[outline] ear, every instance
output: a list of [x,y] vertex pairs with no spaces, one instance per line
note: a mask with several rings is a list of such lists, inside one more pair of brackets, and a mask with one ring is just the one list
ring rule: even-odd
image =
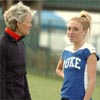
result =
[[20,28],[20,24],[21,23],[17,22],[17,27]]
[[83,35],[84,33],[83,37],[85,38],[87,35],[88,30],[84,30]]
[[84,35],[87,35],[88,31],[89,30],[84,30]]
[[85,30],[86,35],[88,32],[88,30]]

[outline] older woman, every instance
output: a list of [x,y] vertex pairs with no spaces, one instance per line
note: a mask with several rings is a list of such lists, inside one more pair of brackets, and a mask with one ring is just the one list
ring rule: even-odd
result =
[[4,33],[0,38],[0,100],[31,100],[28,85],[26,75],[26,67],[25,56],[25,52],[24,41],[23,43],[22,38],[30,33],[30,29],[32,28],[31,20],[32,22],[32,12],[30,8],[22,3],[23,2],[18,2],[18,3],[12,6],[6,11],[5,11],[4,15],[4,19],[6,26]]

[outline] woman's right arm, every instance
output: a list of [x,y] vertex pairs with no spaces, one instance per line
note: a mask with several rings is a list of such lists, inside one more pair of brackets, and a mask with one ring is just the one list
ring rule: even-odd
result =
[[63,67],[63,62],[62,58],[60,58],[57,65],[56,71],[57,75],[63,78],[64,78]]

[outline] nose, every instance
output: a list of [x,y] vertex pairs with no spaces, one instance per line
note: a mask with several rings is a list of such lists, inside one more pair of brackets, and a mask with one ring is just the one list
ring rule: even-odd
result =
[[73,34],[73,30],[71,29],[66,32],[70,35],[72,35]]
[[32,28],[33,24],[32,26],[32,22],[30,25],[30,28]]

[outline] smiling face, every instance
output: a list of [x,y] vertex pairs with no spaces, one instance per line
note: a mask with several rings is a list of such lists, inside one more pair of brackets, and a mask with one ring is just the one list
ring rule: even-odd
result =
[[17,27],[16,32],[23,36],[25,36],[29,34],[30,32],[31,27],[32,29],[32,22],[31,24],[32,20],[32,17],[29,13],[24,19],[24,21],[22,22],[17,22],[18,29]]
[[83,30],[83,27],[81,23],[80,23],[76,20],[72,20],[68,23],[67,34],[69,38],[70,42],[74,43],[78,43],[84,40],[86,34],[86,30]]

